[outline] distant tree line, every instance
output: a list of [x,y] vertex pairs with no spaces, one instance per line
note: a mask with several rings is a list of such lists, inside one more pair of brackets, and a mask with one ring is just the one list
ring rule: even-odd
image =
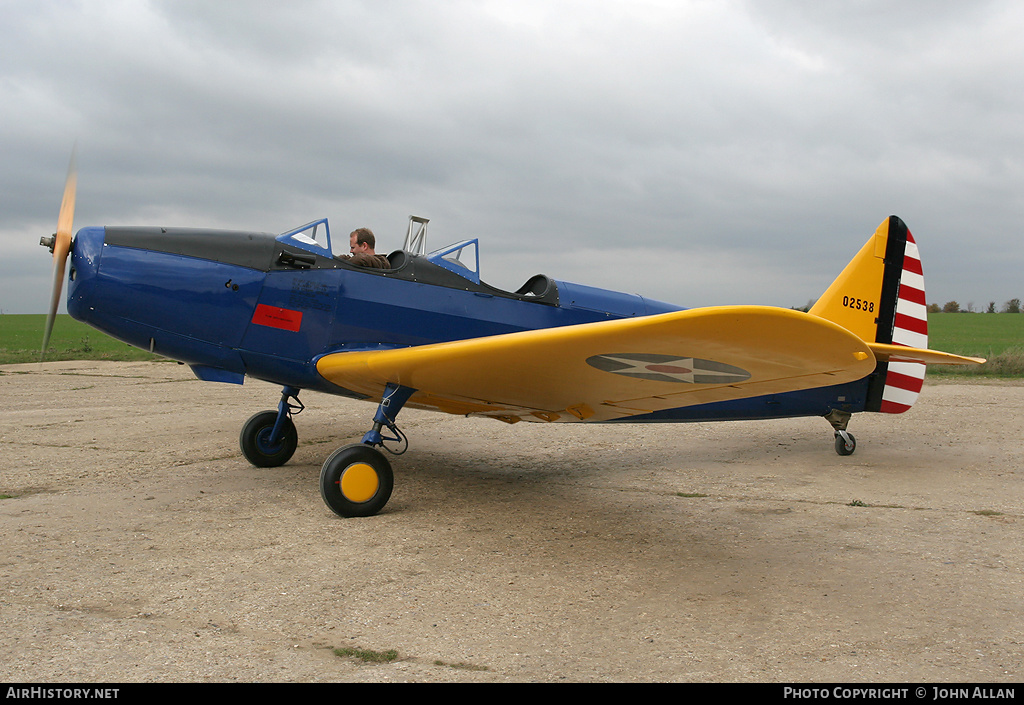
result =
[[[972,313],[979,312],[972,302],[963,307],[956,301],[950,301],[941,306],[936,303],[928,304],[927,309],[928,313]],[[990,302],[985,312],[988,313],[1021,313],[1021,299],[1017,298],[1013,298],[1003,304],[1003,306],[997,311],[995,302]],[[816,300],[812,298],[808,303],[803,306],[798,306],[790,307],[794,310],[806,312],[813,306]]]
[[[961,307],[957,301],[948,301],[941,308],[938,304],[934,303],[928,305],[927,309],[929,313],[956,313],[963,312],[972,313],[977,312],[973,303],[968,303],[966,307]],[[1001,313],[1021,313],[1021,299],[1017,298],[1013,298],[1003,304],[1002,308],[997,311]],[[985,312],[988,313],[997,313],[995,302],[990,302]]]

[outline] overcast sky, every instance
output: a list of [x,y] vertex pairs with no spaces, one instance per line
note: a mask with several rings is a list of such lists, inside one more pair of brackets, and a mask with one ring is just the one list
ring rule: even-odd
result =
[[77,141],[79,182],[75,229],[89,225],[150,225],[238,228],[277,233],[328,216],[337,251],[347,251],[347,233],[358,226],[373,228],[383,252],[400,247],[410,213],[430,218],[428,249],[475,236],[480,238],[483,280],[513,290],[534,273],[636,293],[686,306],[745,303],[799,307],[820,294],[885,217],[896,213],[907,222],[922,250],[928,301],[985,307],[1024,295],[1024,3],[1011,1],[763,0],[484,1],[242,2],[195,0],[0,0],[0,245],[0,310],[7,314],[45,311],[52,260],[37,240],[54,231],[69,157]]

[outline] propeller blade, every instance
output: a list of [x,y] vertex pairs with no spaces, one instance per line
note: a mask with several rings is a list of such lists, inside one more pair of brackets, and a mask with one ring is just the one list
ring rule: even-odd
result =
[[51,290],[51,298],[44,333],[44,337],[41,352],[41,360],[44,355],[50,339],[60,301],[68,256],[70,252],[72,241],[72,231],[77,183],[76,158],[76,149],[73,149],[65,185],[60,211],[58,217],[58,227],[53,242],[53,276]]

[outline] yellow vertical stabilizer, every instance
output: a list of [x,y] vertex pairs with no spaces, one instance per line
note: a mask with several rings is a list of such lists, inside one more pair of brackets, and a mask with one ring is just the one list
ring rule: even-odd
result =
[[891,216],[878,227],[875,233],[811,309],[810,313],[840,325],[873,346],[879,364],[869,387],[866,410],[900,414],[912,406],[920,392],[925,374],[925,360],[918,356],[878,355],[882,351],[894,346],[928,352],[927,318],[923,272],[917,244],[903,221],[895,216]]
[[885,258],[888,244],[890,220],[886,219],[878,228],[873,235],[812,307],[810,313],[840,325],[867,342],[876,342],[878,320],[882,307],[883,282],[885,277]]

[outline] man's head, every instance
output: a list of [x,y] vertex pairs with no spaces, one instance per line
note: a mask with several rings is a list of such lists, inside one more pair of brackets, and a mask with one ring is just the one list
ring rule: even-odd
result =
[[358,228],[350,234],[350,251],[353,255],[359,253],[373,255],[375,246],[375,238],[372,232],[367,228]]

